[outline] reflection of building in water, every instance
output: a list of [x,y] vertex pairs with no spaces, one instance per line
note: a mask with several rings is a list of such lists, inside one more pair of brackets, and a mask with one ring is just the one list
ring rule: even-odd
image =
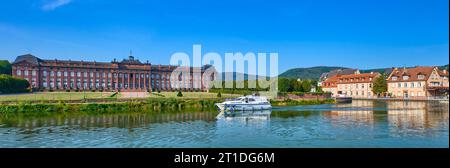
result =
[[352,124],[359,123],[367,125],[372,125],[374,124],[374,120],[373,111],[369,110],[350,110],[352,111],[338,110],[340,111],[335,111],[323,112],[322,114],[326,117],[327,117],[333,120],[330,121],[335,121],[339,122],[335,124],[341,124],[345,123]]
[[437,127],[441,124],[446,123],[448,124],[449,117],[448,106],[444,110],[445,106],[434,104],[439,102],[428,102],[410,101],[406,102],[398,101],[388,102],[388,119],[389,125],[394,126],[400,128],[430,128]]
[[427,106],[427,102],[425,101],[386,101],[387,107],[390,109],[425,109]]
[[352,103],[339,103],[334,106],[338,107],[373,107],[375,101],[359,100],[352,100]]
[[63,117],[45,118],[41,118],[18,120],[17,122],[7,121],[7,119],[0,119],[0,123],[13,127],[19,127],[27,129],[30,129],[38,127],[53,126],[67,125],[68,126],[78,126],[82,128],[95,127],[112,127],[127,128],[131,128],[151,123],[160,123],[173,121],[178,122],[197,120],[213,121],[215,119],[216,113],[210,112],[188,112],[186,113],[169,113],[147,114],[128,114],[106,115],[89,115],[73,117]]

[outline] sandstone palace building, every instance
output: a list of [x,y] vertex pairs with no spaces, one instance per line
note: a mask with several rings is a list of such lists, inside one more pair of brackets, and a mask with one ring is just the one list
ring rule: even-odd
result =
[[12,72],[13,76],[28,80],[33,89],[45,91],[46,90],[86,90],[109,91],[130,91],[134,92],[161,91],[175,91],[179,90],[186,91],[205,91],[208,87],[208,83],[203,81],[214,80],[214,73],[208,73],[209,75],[203,75],[206,71],[210,72],[215,71],[213,66],[207,65],[200,67],[183,67],[185,73],[175,76],[171,73],[180,66],[162,65],[153,65],[147,62],[143,63],[131,56],[119,62],[115,59],[111,62],[95,62],[64,60],[44,60],[30,54],[18,56],[12,64]]

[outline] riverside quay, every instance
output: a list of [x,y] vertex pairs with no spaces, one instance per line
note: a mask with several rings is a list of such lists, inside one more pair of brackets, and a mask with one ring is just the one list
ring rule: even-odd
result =
[[[205,65],[201,67],[182,67],[185,71],[174,77],[172,74],[179,66],[164,65],[153,65],[147,62],[143,63],[131,56],[119,62],[115,59],[111,62],[96,62],[61,60],[44,60],[30,54],[18,56],[12,64],[12,74],[16,77],[25,79],[30,82],[30,87],[34,90],[46,91],[77,90],[117,91],[147,92],[148,91],[207,91],[209,82],[214,80],[214,73],[208,72],[215,72],[214,66],[209,65]],[[212,75],[202,75],[207,72]]]

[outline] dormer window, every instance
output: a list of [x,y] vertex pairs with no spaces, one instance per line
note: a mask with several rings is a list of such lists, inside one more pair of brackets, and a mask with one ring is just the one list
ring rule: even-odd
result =
[[403,80],[408,80],[409,78],[409,76],[403,76]]
[[418,79],[424,79],[426,77],[424,75],[420,74],[419,76],[418,74]]
[[396,81],[398,79],[397,76],[393,76],[392,79],[394,81]]

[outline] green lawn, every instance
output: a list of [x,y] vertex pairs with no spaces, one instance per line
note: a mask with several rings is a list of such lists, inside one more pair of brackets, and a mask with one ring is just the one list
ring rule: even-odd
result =
[[[84,96],[88,99],[95,99],[108,98],[114,93],[110,92],[84,92],[86,93],[80,92],[39,92],[35,93],[15,94],[0,95],[0,102],[11,101],[34,101],[57,100],[83,100]],[[177,97],[177,92],[163,92],[159,93],[155,92],[151,94],[146,94],[151,98],[180,98],[184,99],[189,98],[217,98],[217,93],[195,92],[182,92],[183,97]],[[222,98],[229,98],[241,96],[234,94],[222,94]],[[122,93],[118,93],[118,98],[127,98],[122,95]],[[127,97],[130,98],[145,98],[148,96],[140,96],[138,97]],[[144,95],[147,93],[139,93]]]
[[5,101],[30,101],[51,100],[83,100],[85,95],[86,99],[107,98],[108,97],[113,93],[109,92],[84,92],[86,93],[80,92],[38,92],[36,93],[15,94],[1,95],[0,96],[0,102]]
[[[217,93],[198,92],[182,92],[183,96],[180,98],[217,98]],[[164,92],[156,93],[158,92],[154,92],[149,96],[152,98],[163,98],[161,97],[170,98],[179,98],[181,97],[177,97],[178,92]],[[222,92],[222,98],[230,98],[242,96],[243,95],[231,94],[223,94]],[[162,95],[164,96],[159,96]]]

